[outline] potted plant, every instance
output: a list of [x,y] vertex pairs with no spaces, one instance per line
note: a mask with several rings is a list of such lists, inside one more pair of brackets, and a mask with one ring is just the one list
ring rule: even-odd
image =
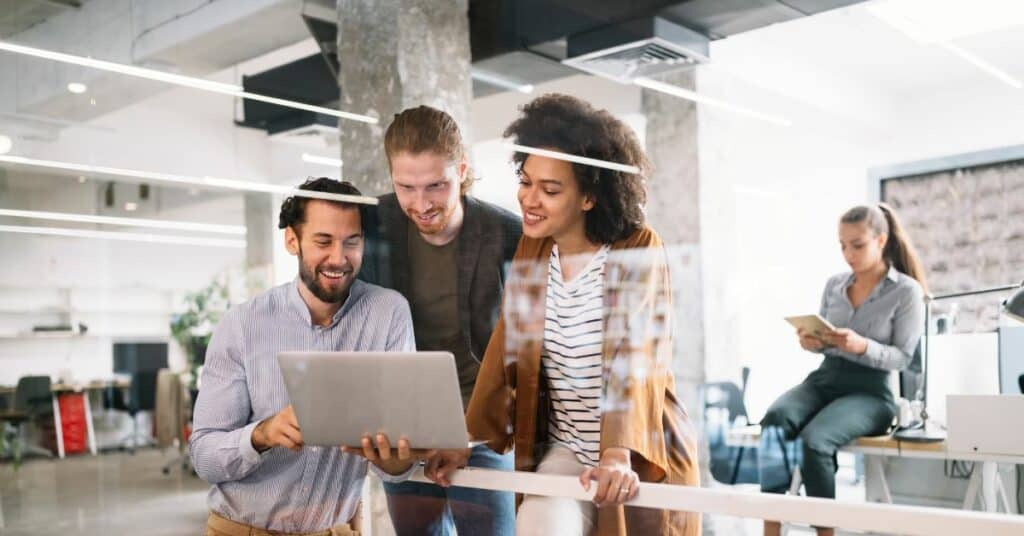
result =
[[198,369],[205,357],[205,353],[214,327],[229,306],[229,292],[227,282],[217,277],[208,286],[198,291],[188,294],[184,297],[185,311],[172,316],[170,328],[173,336],[185,352],[188,360],[189,382],[190,389],[195,390],[198,377]]

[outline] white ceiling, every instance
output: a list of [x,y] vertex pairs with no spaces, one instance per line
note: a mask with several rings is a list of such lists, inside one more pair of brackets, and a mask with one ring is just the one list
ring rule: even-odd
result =
[[0,38],[13,36],[42,22],[48,18],[68,10],[78,8],[83,3],[78,0],[4,0],[0,12]]
[[[822,14],[753,31],[713,43],[712,58],[736,70],[759,85],[793,97],[817,90],[804,80],[787,75],[794,72],[827,74],[829,80],[839,80],[850,90],[866,93],[875,99],[887,101],[894,105],[923,94],[957,88],[986,85],[1004,88],[1008,91],[1020,91],[989,75],[938,45],[921,44],[868,12],[868,2]],[[1024,81],[1024,28],[1019,26],[958,39],[951,43]],[[970,2],[964,0],[965,9],[970,9]],[[1024,91],[1020,93],[1024,104]]]

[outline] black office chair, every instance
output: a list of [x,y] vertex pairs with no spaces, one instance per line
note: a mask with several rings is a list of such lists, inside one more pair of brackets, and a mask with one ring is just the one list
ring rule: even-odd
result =
[[[743,367],[741,371],[741,385],[737,386],[734,382],[709,382],[702,385],[704,404],[705,422],[710,422],[707,418],[708,411],[712,409],[726,410],[727,418],[727,428],[749,424],[749,418],[745,404],[745,395],[750,373],[750,367]],[[719,448],[736,449],[736,455],[732,457],[730,476],[728,480],[729,485],[737,483],[743,459],[747,453],[745,447],[730,447],[724,446],[724,438]],[[715,471],[716,465],[712,459],[712,473],[724,474],[722,469]],[[726,429],[723,433],[727,433]]]
[[151,433],[142,434],[138,428],[138,421],[137,417],[140,412],[147,411],[151,412],[155,410],[157,371],[139,371],[131,374],[131,382],[126,398],[122,389],[112,388],[108,392],[109,408],[126,412],[132,417],[132,433],[122,438],[117,445],[123,448],[127,448],[132,454],[138,446],[150,446],[156,444]]
[[[0,411],[0,422],[5,423],[5,431],[8,423],[13,428],[13,432],[5,432],[5,437],[12,450],[12,456],[17,463],[23,457],[22,447],[25,424],[35,422],[42,418],[53,418],[51,383],[49,376],[26,376],[19,379],[13,399],[13,405]],[[28,445],[25,453],[35,454],[52,458],[53,453],[49,450],[33,445]]]

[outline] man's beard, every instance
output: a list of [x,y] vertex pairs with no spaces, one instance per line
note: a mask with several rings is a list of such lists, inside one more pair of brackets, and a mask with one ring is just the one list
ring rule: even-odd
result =
[[[355,275],[353,270],[324,264],[316,267],[309,267],[304,261],[300,246],[299,253],[299,268],[300,278],[307,288],[316,298],[325,303],[339,303],[344,301],[347,297],[351,282]],[[335,289],[328,289],[321,285],[318,279],[319,271],[340,272],[346,272],[345,280],[341,281]]]
[[[422,227],[415,214],[411,211],[408,211],[407,215],[414,224],[420,233],[428,235],[436,234],[444,231],[457,207],[457,205],[440,207],[435,211],[438,215],[436,221],[431,223],[426,227]],[[457,199],[456,203],[461,202]]]

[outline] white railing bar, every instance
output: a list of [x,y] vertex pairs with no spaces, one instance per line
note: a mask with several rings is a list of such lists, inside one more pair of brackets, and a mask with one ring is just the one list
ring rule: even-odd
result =
[[[871,503],[856,503],[788,495],[748,492],[731,489],[715,489],[648,483],[641,483],[637,496],[627,504],[631,506],[706,513],[884,533],[926,536],[957,536],[965,534],[993,536],[1024,534],[1024,516],[1018,516],[939,508]],[[452,478],[453,485],[544,496],[567,497],[585,501],[591,499],[594,489],[585,493],[576,477],[469,468],[456,471]],[[410,479],[421,482],[429,482],[418,469]]]

